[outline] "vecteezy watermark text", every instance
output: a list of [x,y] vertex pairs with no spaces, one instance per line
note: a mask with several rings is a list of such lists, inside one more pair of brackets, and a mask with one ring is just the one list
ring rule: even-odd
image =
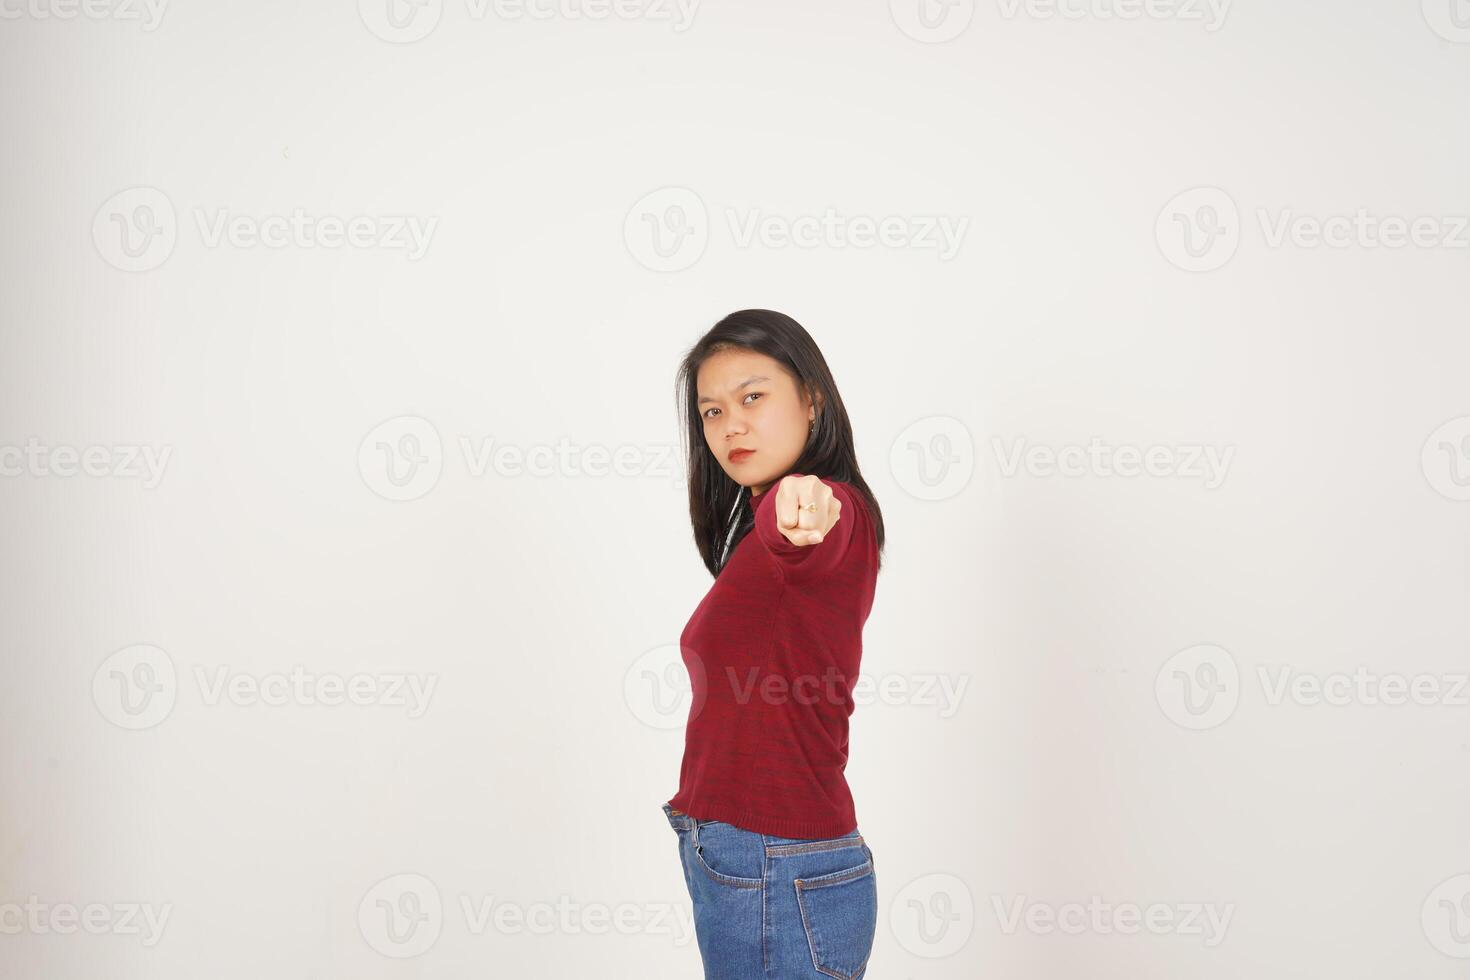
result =
[[[1259,664],[1255,671],[1263,705],[1274,709],[1287,705],[1302,707],[1470,708],[1470,674],[1459,672],[1429,672],[1378,671],[1362,663],[1350,669],[1319,672],[1306,671],[1289,664]],[[1218,727],[1234,714],[1246,685],[1234,656],[1222,646],[1205,643],[1175,652],[1163,663],[1155,677],[1155,696],[1163,715],[1181,727],[1198,731]]]
[[224,703],[245,707],[259,705],[276,707],[290,705],[334,707],[344,705],[405,708],[407,718],[421,718],[427,709],[439,679],[438,674],[372,673],[337,674],[309,672],[299,664],[284,672],[269,672],[259,675],[236,671],[227,666],[206,667],[195,664],[193,671],[204,704],[214,706]]
[[1213,33],[1223,26],[1233,0],[996,0],[1001,16],[1008,21],[1022,17],[1039,20],[1107,20],[1133,21],[1142,19],[1162,21],[1201,22],[1206,32]]
[[71,935],[79,931],[95,935],[140,936],[142,945],[151,948],[160,941],[173,907],[172,902],[156,906],[150,903],[123,902],[99,903],[44,902],[34,893],[24,902],[0,902],[0,935]]
[[877,677],[860,673],[848,689],[841,672],[830,666],[821,674],[801,674],[790,676],[752,666],[741,672],[727,665],[724,669],[725,678],[736,702],[743,705],[754,701],[772,705],[790,703],[809,705],[820,703],[836,706],[846,705],[849,697],[854,705],[864,705],[876,702],[891,706],[935,707],[940,718],[950,718],[957,712],[972,677],[965,675],[887,673]]
[[727,207],[725,215],[735,246],[746,249],[756,242],[767,248],[868,248],[879,246],[892,249],[936,250],[940,261],[947,261],[956,255],[971,220],[966,216],[932,215],[890,215],[877,218],[865,215],[843,215],[829,207],[820,214],[787,215],[767,213],[758,208],[741,210]]
[[[1470,214],[1397,214],[1361,207],[1323,214],[1307,213],[1291,207],[1253,209],[1262,244],[1269,249],[1397,250],[1402,249],[1457,251],[1470,250]],[[1220,187],[1202,186],[1182,192],[1168,201],[1155,220],[1155,236],[1160,251],[1172,265],[1190,272],[1210,272],[1228,264],[1242,244],[1246,225],[1234,197]]]
[[0,477],[68,478],[80,475],[97,478],[141,479],[143,489],[155,489],[161,481],[173,450],[171,445],[94,444],[82,446],[66,445],[47,445],[32,435],[23,445],[0,445]]
[[992,445],[1001,475],[1008,478],[1016,476],[1022,470],[1034,477],[1065,476],[1188,478],[1202,480],[1205,489],[1216,489],[1224,482],[1236,447],[1232,445],[1221,447],[1197,444],[1137,446],[1127,444],[1115,446],[1104,444],[1099,437],[1093,437],[1086,446],[1071,444],[1058,447],[1028,444],[1026,439],[1017,437],[1008,448],[1003,437],[993,437]]
[[[731,242],[736,248],[861,249],[881,248],[890,250],[934,252],[940,261],[949,261],[959,252],[970,223],[969,216],[937,214],[874,214],[843,212],[830,206],[818,212],[792,214],[770,211],[761,207],[744,208],[726,207],[724,215]],[[686,187],[663,187],[644,196],[624,215],[624,241],[631,255],[646,268],[660,272],[675,272],[691,267],[702,257],[711,236],[711,223],[702,197]]]
[[[609,445],[582,444],[563,437],[555,443],[520,444],[491,437],[460,434],[454,442],[464,471],[473,478],[533,478],[604,479],[608,478],[663,479],[678,487],[684,483],[684,472],[675,463],[677,446],[661,443]],[[447,452],[437,427],[426,418],[407,415],[386,420],[368,432],[358,446],[358,468],[365,485],[378,496],[394,502],[419,499],[434,489],[443,473]]]
[[[462,893],[450,908],[458,908],[465,933],[476,937],[492,932],[503,935],[643,935],[671,937],[674,946],[685,946],[696,937],[687,903],[623,901],[619,902],[587,901],[563,894],[547,900],[516,901],[493,895]],[[424,874],[399,873],[380,880],[368,889],[358,906],[358,929],[368,946],[383,956],[401,959],[423,955],[438,941],[450,916],[437,885]]]
[[[403,251],[410,262],[425,256],[439,220],[437,216],[392,213],[343,215],[311,212],[299,205],[288,212],[260,214],[238,212],[228,208],[192,208],[193,220],[203,247],[213,249],[339,249]],[[170,197],[156,187],[138,186],[118,192],[101,205],[93,217],[92,238],[98,253],[109,264],[128,273],[157,269],[173,254],[180,232],[180,223]]]
[[[401,709],[409,719],[419,719],[426,713],[439,681],[439,675],[386,671],[358,671],[346,673],[312,671],[299,664],[285,670],[258,672],[241,671],[229,665],[195,665],[192,672],[200,703],[209,708],[227,705],[243,708],[328,708],[341,707]],[[181,681],[169,653],[151,644],[135,644],[112,653],[97,667],[92,680],[93,702],[105,719],[125,729],[138,730],[157,726],[171,714],[177,701]]]
[[194,209],[193,214],[205,247],[216,248],[223,244],[242,249],[263,246],[269,248],[340,248],[405,250],[407,259],[414,261],[424,257],[439,220],[437,216],[422,217],[404,214],[362,215],[345,218],[335,215],[311,215],[298,206],[289,213],[262,216],[232,213],[227,209]]
[[1051,903],[1031,900],[1022,895],[1009,898],[992,894],[991,901],[1001,931],[1008,936],[1023,930],[1034,934],[1045,935],[1058,932],[1069,935],[1135,935],[1142,933],[1158,936],[1173,935],[1202,937],[1204,947],[1217,947],[1224,939],[1235,910],[1234,903],[1219,904],[1203,902],[1164,903],[1109,902],[1098,895],[1091,895],[1087,902]]
[[698,717],[707,702],[710,684],[719,684],[736,703],[827,705],[841,708],[874,704],[932,710],[943,720],[957,715],[972,679],[972,675],[912,672],[859,673],[848,683],[834,665],[819,673],[788,674],[754,665],[740,669],[727,665],[711,676],[706,669],[703,657],[693,648],[668,643],[642,652],[630,665],[624,676],[624,700],[630,712],[647,726],[667,731],[683,727],[690,719]]
[[1302,706],[1400,705],[1470,707],[1470,674],[1460,673],[1432,674],[1422,673],[1411,675],[1394,672],[1380,673],[1360,664],[1350,672],[1315,673],[1300,671],[1290,665],[1261,665],[1256,669],[1266,704],[1274,706],[1290,703]]
[[[692,25],[700,0],[464,0],[465,12],[470,20],[480,22],[491,16],[501,22],[538,21],[602,21],[610,19],[672,24],[674,33],[686,32]],[[397,44],[415,43],[431,34],[441,21],[446,0],[358,0],[359,16],[370,32],[382,40]]]
[[160,24],[169,0],[0,0],[0,20],[70,20],[78,18],[95,21],[110,20],[121,22],[140,22],[143,32],[153,32]]
[[[1004,479],[1012,479],[1024,474],[1032,478],[1100,478],[1198,480],[1204,489],[1213,490],[1225,483],[1237,446],[1200,443],[1156,443],[1152,444],[1112,443],[1094,435],[1085,443],[1042,444],[1023,436],[1008,438],[996,435],[990,441],[997,474]],[[933,502],[952,498],[968,486],[977,468],[976,440],[965,421],[951,416],[929,416],[909,424],[895,437],[890,449],[889,465],[898,484],[915,498]]]

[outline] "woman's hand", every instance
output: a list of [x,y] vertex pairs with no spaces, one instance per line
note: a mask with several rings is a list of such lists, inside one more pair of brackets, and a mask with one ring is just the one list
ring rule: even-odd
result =
[[776,509],[776,528],[792,544],[803,547],[819,543],[840,519],[842,502],[835,497],[831,488],[814,475],[790,475],[782,478],[775,490],[776,496],[772,502]]

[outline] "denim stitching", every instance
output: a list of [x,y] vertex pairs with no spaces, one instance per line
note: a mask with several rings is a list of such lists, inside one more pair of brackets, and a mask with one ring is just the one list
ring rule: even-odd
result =
[[822,974],[833,977],[837,980],[856,980],[864,971],[871,954],[863,960],[851,974],[844,974],[824,967],[817,961],[816,950],[816,943],[812,934],[804,897],[804,888],[818,888],[843,883],[874,871],[870,861],[861,866],[829,877],[823,878],[819,884],[812,884],[811,880],[795,879],[794,883],[798,905],[814,968]]
[[768,856],[775,856],[832,850],[861,845],[866,846],[860,834],[855,836],[795,844],[766,845],[765,851]]
[[843,883],[872,872],[871,863],[866,861],[861,865],[832,875],[814,879],[795,879],[799,888],[815,889]]
[[769,976],[771,967],[770,960],[770,939],[768,925],[768,907],[770,895],[770,889],[765,886],[769,880],[770,870],[770,859],[763,854],[761,905],[761,930],[762,964],[763,973]]
[[717,882],[735,887],[748,888],[763,888],[763,879],[752,879],[725,875],[716,871],[706,864],[696,835],[693,844],[693,852],[697,863],[700,867],[709,877]]
[[823,968],[817,960],[816,951],[816,945],[812,935],[805,905],[801,901],[802,895],[801,880],[797,878],[794,884],[799,911],[802,919],[804,931],[808,940],[808,946],[814,969],[821,973],[832,976],[838,975]]

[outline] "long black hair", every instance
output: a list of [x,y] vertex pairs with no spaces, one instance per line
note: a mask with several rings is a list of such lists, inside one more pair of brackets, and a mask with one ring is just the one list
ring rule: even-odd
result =
[[705,442],[703,422],[698,406],[697,378],[700,367],[709,356],[730,348],[748,349],[776,359],[796,378],[798,393],[804,389],[814,399],[815,423],[801,455],[789,471],[847,483],[862,496],[875,529],[880,565],[885,536],[880,508],[862,475],[857,461],[850,421],[834,380],[821,351],[804,328],[795,319],[773,310],[751,309],[730,313],[702,336],[681,361],[676,380],[676,397],[682,418],[687,464],[690,515],[695,542],[706,568],[716,577],[737,543],[751,530],[750,509],[739,503],[748,491],[726,474]]

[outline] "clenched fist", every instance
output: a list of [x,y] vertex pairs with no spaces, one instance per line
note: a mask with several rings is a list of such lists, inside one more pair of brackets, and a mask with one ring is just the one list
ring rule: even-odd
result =
[[790,475],[783,478],[775,489],[776,526],[782,535],[794,545],[807,546],[819,543],[840,519],[842,504],[829,486],[813,475]]

